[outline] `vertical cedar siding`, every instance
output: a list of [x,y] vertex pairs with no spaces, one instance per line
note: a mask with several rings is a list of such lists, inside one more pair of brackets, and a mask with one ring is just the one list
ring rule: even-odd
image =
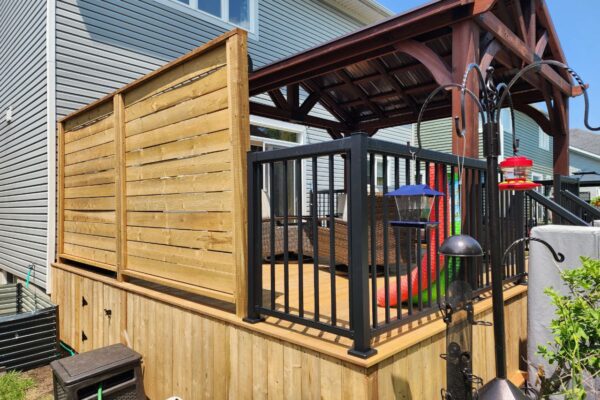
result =
[[[0,229],[0,268],[22,278],[26,277],[28,264],[34,263],[38,266],[35,276],[37,285],[45,286],[46,281],[47,203],[48,178],[47,173],[46,114],[46,72],[45,55],[46,2],[42,0],[23,1],[19,0],[2,0],[0,4]],[[5,110],[12,106],[13,118],[11,122],[5,122]]]

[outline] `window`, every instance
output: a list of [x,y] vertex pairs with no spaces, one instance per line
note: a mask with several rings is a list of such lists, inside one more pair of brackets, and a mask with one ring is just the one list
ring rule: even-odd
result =
[[185,11],[191,11],[195,10],[201,12],[201,14],[211,18],[211,22],[215,22],[219,20],[243,28],[255,34],[256,30],[257,0],[156,0],[179,8]]
[[539,139],[539,148],[548,151],[550,150],[550,138],[540,127],[538,131]]

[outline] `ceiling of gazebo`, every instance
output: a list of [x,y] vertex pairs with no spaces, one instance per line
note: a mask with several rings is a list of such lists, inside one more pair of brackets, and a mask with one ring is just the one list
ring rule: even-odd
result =
[[[327,129],[334,138],[356,130],[373,133],[382,128],[415,122],[419,111],[427,96],[440,84],[453,82],[461,83],[464,67],[457,71],[465,51],[461,37],[453,27],[463,21],[474,21],[479,64],[485,69],[488,65],[495,67],[495,82],[508,82],[520,68],[538,59],[550,59],[566,62],[544,0],[443,0],[430,3],[409,12],[395,16],[335,40],[256,70],[250,74],[250,95],[268,93],[275,106],[251,103],[252,114],[296,122]],[[513,99],[520,108],[535,114],[523,105],[545,101],[557,96],[570,96],[578,91],[567,75],[546,65],[538,74],[533,74],[513,89]],[[442,92],[432,101],[424,119],[433,119],[451,116],[452,107],[451,92]],[[336,120],[310,116],[309,112],[318,101]],[[308,93],[308,97],[300,104],[300,91]]]

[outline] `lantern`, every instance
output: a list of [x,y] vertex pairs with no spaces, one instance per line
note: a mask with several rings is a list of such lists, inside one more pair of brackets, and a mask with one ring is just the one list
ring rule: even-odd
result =
[[521,156],[512,156],[514,157],[509,157],[503,161],[499,165],[504,177],[504,181],[499,184],[499,190],[530,190],[542,186],[534,182],[529,179],[531,175],[531,170],[533,166],[533,161],[527,157]]
[[400,223],[428,223],[433,205],[436,198],[445,194],[432,189],[429,186],[422,184],[416,185],[406,185],[385,195],[395,197],[395,200],[399,216]]

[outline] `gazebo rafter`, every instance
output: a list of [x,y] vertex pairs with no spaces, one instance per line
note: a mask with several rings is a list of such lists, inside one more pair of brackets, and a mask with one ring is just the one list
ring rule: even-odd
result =
[[[251,104],[252,112],[262,116],[294,122],[324,129],[334,138],[340,138],[354,131],[363,131],[372,134],[381,129],[416,122],[419,110],[428,94],[441,84],[462,82],[462,73],[470,63],[477,63],[484,72],[489,67],[494,67],[496,80],[508,83],[519,69],[541,59],[566,62],[544,0],[440,0],[369,26],[340,38],[256,70],[250,74],[250,95],[269,94],[274,105]],[[568,98],[581,94],[581,88],[574,85],[569,73],[544,65],[527,75],[515,91],[513,100],[518,109],[533,119],[555,139],[554,153],[555,173],[568,173]],[[456,116],[459,105],[457,92],[453,89],[452,93],[440,93],[424,116],[425,120]],[[464,123],[467,132],[477,132],[477,111],[468,105]],[[468,135],[467,156],[476,157],[479,150],[473,135]],[[528,104],[544,102],[548,105],[548,117]],[[325,109],[331,117],[310,113],[318,105]],[[462,147],[461,139],[453,134],[453,151]],[[309,96],[300,105],[299,88],[303,88]],[[472,90],[477,93],[474,80]]]

